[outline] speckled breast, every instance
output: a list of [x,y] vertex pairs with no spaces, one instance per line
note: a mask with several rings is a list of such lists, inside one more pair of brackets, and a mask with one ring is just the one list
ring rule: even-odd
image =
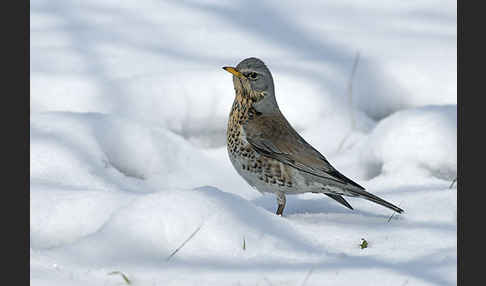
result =
[[295,191],[292,187],[293,185],[290,174],[291,171],[289,167],[275,160],[259,154],[246,140],[243,126],[250,120],[259,115],[251,105],[251,99],[237,95],[233,104],[230,114],[227,129],[227,148],[230,159],[234,167],[241,176],[252,186],[261,192],[271,192],[282,191],[286,193],[290,193]]

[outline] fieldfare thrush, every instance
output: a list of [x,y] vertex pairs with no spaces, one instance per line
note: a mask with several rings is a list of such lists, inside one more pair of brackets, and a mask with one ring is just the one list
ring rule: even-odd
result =
[[222,67],[233,75],[233,82],[236,95],[230,112],[227,130],[227,148],[231,162],[238,173],[252,186],[262,193],[267,192],[276,194],[277,200],[277,215],[282,215],[286,202],[285,194],[296,194],[309,192],[316,193],[322,193],[335,200],[349,209],[353,209],[350,204],[341,196],[360,197],[389,208],[401,214],[402,209],[364,190],[364,188],[343,175],[332,166],[325,157],[303,139],[293,128],[281,112],[275,98],[272,74],[267,67],[259,58],[246,58],[235,67]]

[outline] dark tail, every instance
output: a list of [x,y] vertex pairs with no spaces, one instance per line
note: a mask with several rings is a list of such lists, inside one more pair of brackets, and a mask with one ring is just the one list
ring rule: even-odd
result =
[[342,196],[334,194],[324,193],[326,195],[335,200],[346,207],[352,210],[354,209],[352,207]]
[[357,196],[376,203],[380,205],[384,206],[393,210],[396,212],[400,213],[404,212],[403,209],[400,208],[376,196],[363,190],[353,190],[352,192],[356,194]]
[[[346,177],[336,170],[332,171],[328,173],[336,178],[340,179],[344,184],[346,191],[340,195],[356,196],[363,198],[381,205],[391,209],[399,213],[405,212],[402,209],[374,195],[365,191],[363,187]],[[334,199],[343,204],[345,204],[338,198],[330,196]]]

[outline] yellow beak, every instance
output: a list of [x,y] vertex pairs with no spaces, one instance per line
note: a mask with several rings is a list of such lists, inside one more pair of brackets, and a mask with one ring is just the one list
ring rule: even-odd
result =
[[240,78],[244,78],[244,75],[233,67],[223,67],[223,69],[232,74]]

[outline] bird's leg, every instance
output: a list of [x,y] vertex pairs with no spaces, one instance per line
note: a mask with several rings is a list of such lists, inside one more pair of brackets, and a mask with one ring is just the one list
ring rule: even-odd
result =
[[282,192],[277,192],[276,195],[277,195],[277,199],[278,207],[276,213],[278,215],[282,216],[283,211],[285,207],[286,202],[286,198],[284,193]]

